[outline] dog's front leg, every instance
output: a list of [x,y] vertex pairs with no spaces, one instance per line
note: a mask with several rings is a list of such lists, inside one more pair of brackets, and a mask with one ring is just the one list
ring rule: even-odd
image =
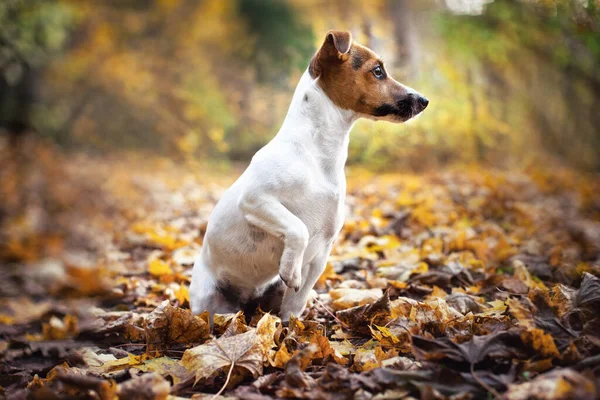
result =
[[299,218],[294,215],[274,196],[250,192],[242,194],[238,200],[238,204],[248,222],[274,236],[283,239],[284,247],[279,266],[279,275],[288,288],[298,291],[302,283],[302,265],[304,252],[308,244],[309,236],[307,227]]
[[281,311],[281,316],[284,321],[288,321],[291,314],[293,314],[298,318],[302,313],[306,305],[307,300],[311,291],[325,268],[328,257],[331,251],[333,242],[332,242],[308,264],[303,269],[304,281],[301,288],[298,292],[293,292],[288,289],[285,291],[282,302]]

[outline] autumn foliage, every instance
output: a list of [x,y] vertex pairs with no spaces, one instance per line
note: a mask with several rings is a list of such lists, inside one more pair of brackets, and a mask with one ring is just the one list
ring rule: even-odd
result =
[[[507,172],[466,168],[420,174],[374,174],[356,169],[350,171],[346,222],[306,313],[285,324],[269,313],[217,315],[212,333],[206,315],[193,316],[188,308],[191,265],[200,247],[208,216],[223,190],[238,173],[125,154],[116,159],[64,154],[52,147],[31,142],[17,164],[10,163],[14,153],[3,153],[2,185],[7,201],[3,203],[2,272],[0,314],[0,383],[2,396],[8,399],[127,398],[153,399],[226,396],[247,399],[289,398],[324,399],[369,398],[418,398],[597,399],[600,352],[600,230],[597,180],[563,168],[550,172],[537,168]],[[15,177],[24,177],[20,185],[31,190],[13,190]]]

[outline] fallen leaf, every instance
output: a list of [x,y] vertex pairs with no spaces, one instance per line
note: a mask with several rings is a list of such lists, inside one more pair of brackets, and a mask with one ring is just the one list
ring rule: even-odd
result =
[[176,343],[187,344],[201,342],[207,339],[210,335],[210,327],[207,321],[199,317],[192,314],[190,310],[186,310],[172,306],[167,299],[146,317],[145,321],[146,345],[147,343],[146,354],[152,354],[156,353],[160,354],[171,344]]
[[206,379],[221,369],[228,367],[232,370],[236,366],[247,370],[255,377],[261,374],[263,369],[263,364],[267,359],[269,350],[273,343],[274,326],[278,318],[265,314],[258,324],[257,329],[253,328],[244,333],[216,339],[188,350],[184,354],[181,362],[184,367],[195,373],[196,383],[202,379]]
[[180,305],[189,304],[190,299],[189,292],[187,287],[183,285],[180,285],[178,290],[174,293],[176,299]]
[[391,305],[388,292],[385,292],[382,297],[375,302],[370,304],[351,308],[337,312],[336,315],[345,326],[346,328],[365,335],[370,335],[370,325],[377,325],[384,326],[392,319],[391,314]]
[[148,271],[151,275],[159,277],[166,275],[172,275],[173,271],[169,265],[165,262],[157,258],[156,258],[149,261]]
[[358,289],[345,288],[341,289],[333,289],[328,292],[333,300],[333,306],[335,310],[341,310],[372,303],[378,299],[383,295],[383,291],[380,289]]
[[42,335],[45,340],[57,340],[64,339],[68,337],[76,336],[79,332],[78,321],[77,317],[70,315],[66,315],[63,320],[61,320],[54,316],[50,319],[48,323],[44,323],[42,326]]
[[135,368],[145,372],[148,371],[154,372],[164,377],[168,376],[172,379],[174,386],[190,377],[190,372],[184,367],[183,367],[179,361],[168,357],[160,357],[147,360],[144,361],[142,365],[135,366]]
[[573,399],[582,400],[592,400],[597,399],[598,394],[594,382],[585,376],[571,369],[558,369],[535,377],[532,381],[514,385],[510,385],[504,397],[507,400],[569,400]]
[[171,387],[169,382],[157,373],[147,373],[122,383],[117,386],[117,393],[120,399],[145,400],[166,400],[170,393]]

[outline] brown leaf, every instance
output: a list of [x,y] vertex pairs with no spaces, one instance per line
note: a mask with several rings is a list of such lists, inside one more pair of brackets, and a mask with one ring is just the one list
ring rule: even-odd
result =
[[484,336],[475,336],[469,341],[459,344],[453,342],[447,338],[437,338],[434,340],[416,336],[412,336],[412,347],[414,356],[419,360],[429,361],[436,360],[451,363],[465,363],[469,365],[474,365],[486,359],[492,362],[514,358],[523,359],[533,353],[531,348],[524,346],[521,341],[520,332],[517,330],[510,330]]
[[338,311],[336,315],[349,329],[367,336],[370,335],[370,326],[371,324],[383,326],[391,320],[391,305],[388,292],[385,292],[381,298],[375,302],[370,304],[351,308],[342,311]]
[[571,369],[558,369],[538,376],[531,381],[515,385],[510,385],[503,398],[506,400],[569,400],[573,399],[582,400],[592,400],[597,399],[598,394],[593,380]]
[[94,377],[85,375],[85,373],[73,368],[66,369],[64,368],[56,371],[56,379],[80,394],[84,394],[89,391],[95,392],[101,400],[117,400],[117,388],[113,381],[109,381]]
[[574,305],[577,309],[581,311],[583,320],[588,320],[598,316],[598,310],[600,310],[600,279],[589,273],[585,272],[579,289],[575,298]]
[[304,373],[304,371],[311,362],[315,355],[319,350],[315,344],[311,344],[306,347],[294,355],[288,362],[285,369],[285,382],[290,386],[294,388],[309,388],[314,382],[309,376]]
[[246,369],[255,377],[259,376],[262,372],[263,366],[263,355],[257,344],[255,331],[253,330],[245,333],[230,337],[217,339],[186,351],[182,359],[182,365],[191,371],[195,371],[196,382],[202,379],[208,378],[216,372],[226,367],[238,366]]
[[79,332],[78,321],[77,317],[70,315],[66,315],[63,320],[61,320],[54,316],[50,319],[48,323],[44,323],[42,326],[42,334],[45,340],[57,340],[64,339],[68,337],[76,336]]
[[227,337],[222,337],[188,350],[184,353],[181,364],[190,371],[195,372],[196,382],[209,377],[223,368],[237,366],[246,369],[255,377],[262,375],[263,364],[267,359],[269,351],[274,344],[273,337],[279,319],[266,313],[258,324],[257,329],[253,328],[244,333]]
[[143,361],[143,365],[136,366],[135,368],[145,372],[150,371],[155,372],[164,377],[170,376],[174,385],[175,385],[189,378],[190,372],[185,368],[177,360],[167,357],[162,357]]
[[201,342],[207,339],[210,335],[210,325],[203,319],[194,315],[188,310],[171,306],[168,300],[164,300],[146,319],[145,324],[146,340],[147,346],[146,350],[147,354],[161,354],[170,344],[177,343],[187,344]]
[[458,293],[453,293],[447,296],[445,300],[452,307],[464,315],[470,312],[476,314],[484,310],[484,306],[478,297],[470,295],[464,293],[456,292]]
[[143,400],[166,400],[170,393],[171,387],[169,382],[160,375],[156,373],[148,373],[124,382],[118,385],[117,392],[120,399]]

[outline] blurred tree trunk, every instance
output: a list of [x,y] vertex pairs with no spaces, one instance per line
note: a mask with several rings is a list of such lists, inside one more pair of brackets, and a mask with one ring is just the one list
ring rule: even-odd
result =
[[399,79],[413,79],[417,77],[419,73],[419,50],[421,45],[417,27],[415,25],[416,14],[414,9],[415,5],[412,0],[388,0],[388,7],[394,27],[394,37],[397,47],[396,60],[395,64],[400,70],[401,75]]
[[8,80],[5,76],[6,71],[0,68],[0,111],[3,113],[0,116],[0,128],[5,129],[10,137],[10,141],[15,147],[23,134],[32,129],[32,124],[31,117],[33,104],[36,100],[39,72],[25,62],[24,61],[12,66],[20,70],[20,75],[17,81],[13,83]]
[[477,162],[485,161],[486,151],[480,132],[477,131],[476,127],[478,126],[477,122],[478,116],[478,104],[476,94],[476,89],[477,85],[475,81],[475,73],[474,69],[470,68],[467,71],[467,85],[472,88],[469,92],[469,100],[471,111],[471,120],[469,128],[469,133]]

